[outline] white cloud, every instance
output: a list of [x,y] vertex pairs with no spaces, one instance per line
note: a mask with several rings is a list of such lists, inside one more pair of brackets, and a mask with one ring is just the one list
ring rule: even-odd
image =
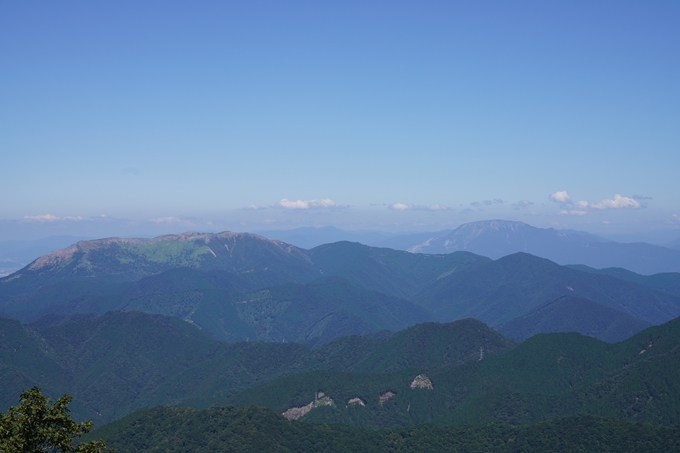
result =
[[256,210],[265,209],[254,204],[250,204],[250,205],[243,209],[248,210]]
[[670,216],[670,220],[674,222],[680,222],[680,215],[676,214],[674,214]]
[[179,219],[176,217],[160,217],[157,219],[152,219],[150,220],[154,223],[164,223],[168,224],[181,223],[185,223],[186,221]]
[[639,209],[645,207],[632,198],[622,196],[618,193],[611,199],[607,199],[597,202],[584,200],[572,202],[570,197],[566,191],[562,191],[554,193],[549,197],[552,201],[562,203],[562,210],[558,213],[561,215],[575,215],[582,216],[593,210],[626,209]]
[[343,208],[348,207],[345,205],[340,205],[330,199],[298,200],[294,201],[283,198],[272,206],[274,207],[295,210],[319,209],[338,208]]
[[591,204],[592,209],[619,209],[626,208],[637,209],[641,207],[640,203],[635,200],[631,198],[621,196],[620,194],[616,194],[613,199],[605,199],[598,203]]
[[390,204],[390,209],[395,210],[404,211],[409,209],[409,207],[407,204],[401,203],[395,203],[391,205]]
[[45,222],[53,222],[59,220],[60,220],[60,218],[51,214],[43,214],[45,215],[29,216],[24,216],[24,220],[32,221]]
[[560,203],[569,203],[571,200],[571,198],[566,191],[559,191],[550,195],[549,198],[552,201]]
[[60,217],[50,214],[43,214],[45,215],[29,216],[24,216],[23,220],[26,221],[39,222],[43,223],[47,222],[66,221],[80,221],[84,219],[78,215],[77,217],[71,216]]
[[571,210],[561,210],[558,215],[571,215],[582,216],[587,214],[587,211],[583,210],[573,209],[569,209]]

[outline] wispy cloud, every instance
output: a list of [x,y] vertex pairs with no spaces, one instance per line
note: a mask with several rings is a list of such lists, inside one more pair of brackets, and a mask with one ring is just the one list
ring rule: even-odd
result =
[[292,201],[284,198],[272,205],[272,207],[293,210],[323,209],[342,208],[347,208],[347,205],[341,205],[330,199],[323,199],[301,200]]
[[573,215],[582,216],[593,210],[626,209],[639,209],[645,207],[632,198],[622,196],[618,193],[611,199],[605,199],[597,202],[584,200],[573,202],[571,198],[566,191],[560,191],[554,193],[549,196],[550,201],[562,204],[562,209],[558,214],[565,215]]
[[181,223],[187,223],[187,221],[185,220],[179,219],[176,217],[160,217],[156,219],[151,219],[151,222],[156,223],[174,224]]
[[433,204],[431,205],[417,205],[411,206],[412,211],[413,210],[428,211],[447,211],[453,209],[446,206],[437,204]]
[[504,200],[499,198],[494,198],[496,199],[478,201],[474,201],[470,203],[471,206],[478,207],[482,207],[483,205],[490,206],[496,204],[502,204],[506,202]]
[[24,216],[23,219],[24,221],[46,223],[50,222],[67,221],[80,221],[84,219],[80,216],[74,217],[76,216],[69,216],[61,217],[55,216],[51,214],[42,214],[44,215],[28,216]]
[[636,194],[635,194],[630,197],[636,200],[650,200],[654,199],[652,197]]
[[512,209],[517,210],[525,209],[527,207],[534,204],[533,202],[526,200],[521,200],[511,205]]
[[266,209],[266,207],[261,207],[254,204],[251,204],[246,207],[242,209],[247,210],[248,210],[252,211]]
[[669,219],[670,221],[676,223],[680,223],[680,215],[676,214],[674,214],[669,217]]

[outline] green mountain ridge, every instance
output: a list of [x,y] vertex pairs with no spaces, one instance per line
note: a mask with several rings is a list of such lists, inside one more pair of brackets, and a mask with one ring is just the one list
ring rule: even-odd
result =
[[[457,365],[441,367],[416,366],[379,375],[329,370],[308,372],[284,377],[250,388],[228,399],[225,403],[240,406],[256,405],[270,408],[280,413],[310,404],[318,391],[335,404],[316,408],[303,415],[302,420],[319,423],[345,423],[370,429],[412,425],[428,422],[459,424],[498,422],[517,424],[533,423],[557,417],[585,413],[668,425],[680,423],[680,385],[676,378],[680,363],[680,318],[663,325],[649,328],[623,342],[611,344],[577,334],[538,334],[510,351]],[[433,388],[423,388],[413,383],[422,375],[426,376]],[[350,404],[354,398],[359,398],[362,404]]]
[[566,295],[572,295],[589,299],[601,305],[612,308],[653,324],[663,323],[680,315],[680,299],[648,288],[642,285],[609,276],[583,272],[558,265],[548,260],[523,253],[517,253],[483,265],[446,276],[417,295],[415,299],[425,308],[432,312],[435,320],[473,317],[494,327],[530,311],[545,303]]
[[[425,360],[427,364],[460,363],[466,361],[482,344],[495,354],[510,349],[516,344],[504,338],[478,321],[466,320],[446,325],[426,324],[377,340],[355,336],[342,338],[314,350],[295,343],[244,342],[232,344],[221,343],[209,337],[192,325],[177,318],[133,312],[114,312],[100,317],[79,319],[37,331],[12,320],[0,319],[0,407],[8,407],[24,387],[39,386],[52,396],[68,393],[74,396],[73,411],[80,418],[91,418],[98,424],[112,420],[135,410],[162,404],[183,404],[200,408],[207,407],[225,399],[239,391],[277,377],[314,369],[330,369],[347,370],[357,368],[374,371],[407,367]],[[416,344],[434,351],[447,351],[447,357],[440,357],[439,352],[424,358],[413,353]]]
[[36,289],[41,286],[67,279],[95,278],[105,281],[133,281],[175,268],[186,267],[202,271],[223,270],[238,274],[255,272],[271,274],[271,284],[293,281],[309,281],[320,275],[313,265],[304,250],[282,242],[246,233],[223,232],[218,234],[202,233],[186,233],[179,235],[166,235],[151,239],[135,239],[113,238],[77,242],[68,248],[44,255],[19,271],[0,280],[1,285],[7,287],[10,282],[20,290],[26,287]]
[[617,310],[600,305],[588,299],[572,296],[563,296],[555,300],[542,305],[533,310],[496,327],[497,331],[507,337],[519,340],[524,340],[539,333],[568,332],[576,332],[609,342],[616,342],[624,340],[652,325],[647,322]]
[[611,268],[597,269],[583,265],[568,265],[567,267],[575,269],[580,271],[612,276],[622,280],[630,281],[654,289],[654,290],[676,296],[680,296],[680,273],[676,272],[662,273],[651,275],[643,275],[621,268]]
[[[215,235],[191,233],[146,240],[125,240],[113,239],[83,242],[41,258],[17,274],[0,280],[0,315],[30,322],[49,314],[104,313],[114,310],[134,310],[173,316],[190,321],[221,341],[233,342],[247,339],[271,341],[304,341],[310,344],[322,344],[341,336],[387,330],[395,331],[428,320],[443,322],[472,317],[496,326],[522,316],[535,324],[528,331],[546,322],[535,310],[563,296],[577,296],[632,318],[611,331],[611,313],[591,306],[592,323],[571,322],[568,329],[614,341],[649,324],[659,324],[680,315],[680,297],[672,296],[673,274],[635,278],[580,271],[520,252],[495,261],[465,252],[442,255],[423,255],[344,242],[323,245],[308,251],[249,234],[222,233]],[[575,308],[566,317],[577,321],[579,314]]]

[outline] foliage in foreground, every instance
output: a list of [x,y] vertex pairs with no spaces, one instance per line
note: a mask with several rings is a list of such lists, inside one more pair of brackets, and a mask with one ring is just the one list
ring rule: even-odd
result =
[[0,413],[0,453],[35,453],[59,451],[65,453],[100,453],[105,451],[105,444],[102,440],[74,444],[74,438],[80,437],[90,431],[92,425],[91,421],[79,423],[74,422],[69,415],[68,405],[71,399],[70,395],[65,395],[51,403],[41,392],[40,388],[34,387],[20,394],[20,404],[9,408],[8,413]]
[[645,452],[680,451],[680,428],[651,426],[627,421],[580,415],[519,427],[502,424],[490,424],[460,427],[424,425],[403,429],[370,431],[343,425],[313,425],[287,420],[272,411],[263,408],[249,407],[243,408],[223,407],[197,411],[187,408],[158,407],[149,410],[138,412],[96,430],[93,434],[104,438],[117,453],[136,452],[264,452],[388,452],[399,453],[422,452],[498,452],[502,453],[565,452]]

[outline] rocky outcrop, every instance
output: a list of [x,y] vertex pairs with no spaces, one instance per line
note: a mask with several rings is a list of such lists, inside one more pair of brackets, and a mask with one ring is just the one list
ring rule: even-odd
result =
[[433,390],[433,385],[431,381],[427,376],[423,374],[420,374],[414,378],[410,385],[410,388],[414,389],[418,388],[427,389]]
[[325,406],[335,406],[334,401],[329,397],[325,396],[324,392],[319,391],[316,395],[315,400],[304,406],[290,408],[281,414],[289,420],[297,420],[305,415],[315,408]]
[[347,402],[347,406],[356,405],[364,406],[365,408],[365,404],[364,401],[357,397],[353,398],[352,398]]
[[379,398],[379,404],[382,405],[388,400],[396,395],[394,392],[388,390],[382,393]]

